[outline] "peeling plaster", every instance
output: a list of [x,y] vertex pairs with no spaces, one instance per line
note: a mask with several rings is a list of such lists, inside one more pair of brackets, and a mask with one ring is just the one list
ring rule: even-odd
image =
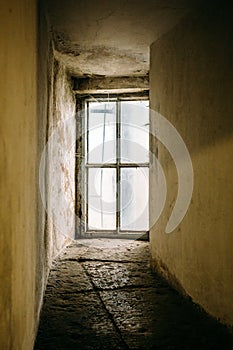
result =
[[120,0],[116,2],[111,2],[104,0],[75,1],[71,0],[61,0],[58,2],[54,0],[48,0],[47,4],[51,27],[53,33],[57,57],[65,64],[73,75],[80,76],[91,76],[95,75],[108,76],[131,76],[144,75],[148,74],[149,68],[149,48],[151,44],[176,25],[183,16],[194,7],[198,4],[199,0],[148,0],[143,2],[139,0]]
[[120,75],[131,75],[136,76],[148,74],[149,49],[142,53],[136,53],[129,49],[128,50],[124,50],[112,47],[100,46],[94,46],[90,48],[80,46],[76,43],[71,42],[67,35],[63,33],[54,32],[53,34],[56,52],[55,51],[56,58],[63,62],[72,74],[76,76],[118,76],[120,71]]

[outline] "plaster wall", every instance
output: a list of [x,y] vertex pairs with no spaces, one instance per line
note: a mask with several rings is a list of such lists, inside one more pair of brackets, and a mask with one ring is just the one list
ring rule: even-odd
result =
[[54,58],[53,62],[52,99],[52,107],[49,114],[48,140],[47,147],[48,166],[47,169],[47,204],[48,224],[47,228],[48,244],[48,248],[50,252],[50,259],[55,258],[58,253],[74,238],[75,230],[75,216],[74,212],[75,196],[75,141],[76,136],[75,123],[75,97],[71,86],[71,81],[65,67]]
[[1,201],[0,214],[1,229],[0,236],[0,279],[1,283],[0,294],[0,349],[8,350],[21,349],[32,349],[35,334],[36,322],[35,306],[36,302],[35,287],[36,261],[37,213],[36,187],[37,179],[36,175],[37,155],[37,119],[36,76],[37,70],[36,53],[37,49],[36,36],[36,1],[21,0],[23,1],[11,0],[9,1],[1,1],[1,16],[0,67],[1,71],[0,92],[0,113],[1,117],[0,130],[1,157],[0,166],[0,197]]
[[[75,100],[72,88],[72,83],[68,73],[63,65],[59,63],[55,57],[54,48],[50,27],[51,27],[46,14],[44,2],[40,0],[39,12],[38,35],[38,68],[37,91],[38,121],[38,165],[37,169],[38,191],[38,226],[41,233],[38,246],[38,267],[37,282],[39,290],[44,289],[52,261],[66,244],[68,244],[74,236],[74,196],[75,190],[74,186],[75,148],[75,130]],[[63,224],[59,227],[60,220]],[[64,122],[69,119],[67,124]]]
[[[0,132],[1,156],[0,169],[0,196],[1,200],[0,215],[1,228],[0,237],[0,278],[1,282],[0,295],[0,349],[8,350],[23,349],[33,349],[46,282],[52,260],[74,235],[72,212],[63,211],[62,203],[58,201],[56,208],[65,223],[65,232],[62,236],[53,223],[53,219],[41,199],[39,184],[39,173],[41,156],[52,132],[61,121],[72,116],[72,127],[66,128],[60,127],[59,139],[52,149],[55,156],[59,153],[59,162],[56,170],[50,154],[46,159],[45,183],[44,193],[47,202],[52,199],[50,191],[57,171],[56,180],[57,188],[66,193],[65,197],[70,210],[74,200],[74,145],[68,143],[75,136],[74,118],[75,104],[68,73],[55,59],[49,24],[44,9],[43,2],[10,0],[1,2],[1,32],[0,63],[1,71],[0,94],[0,111],[1,119]],[[62,151],[68,145],[73,157],[67,158],[66,154]]]
[[[233,324],[233,302],[232,298],[233,282],[233,258],[232,254],[233,238],[232,234],[233,220],[232,212],[233,192],[232,174],[233,170],[233,120],[232,116],[233,104],[232,88],[233,80],[233,72],[232,68],[233,54],[232,39],[233,29],[230,9],[223,5],[218,8],[213,7],[191,14],[181,21],[176,27],[153,44],[151,48],[150,87],[151,108],[162,114],[174,125],[187,145],[193,163],[194,173],[194,189],[191,204],[185,217],[179,226],[169,235],[164,232],[177,196],[178,178],[174,163],[165,147],[160,143],[151,142],[152,153],[158,146],[158,157],[165,173],[168,191],[165,207],[159,220],[152,228],[150,234],[153,267],[160,270],[169,280],[213,316],[228,324]],[[154,213],[158,189],[156,176],[151,168],[150,191],[150,218]],[[152,132],[157,127],[152,120]]]

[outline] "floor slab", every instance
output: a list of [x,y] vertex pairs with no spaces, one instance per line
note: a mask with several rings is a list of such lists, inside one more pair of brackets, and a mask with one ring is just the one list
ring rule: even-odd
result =
[[144,350],[190,350],[209,349],[233,350],[233,341],[232,337],[226,328],[210,317],[190,301],[179,294],[167,284],[165,280],[150,270],[149,261],[149,243],[145,242],[125,240],[97,239],[74,241],[54,262],[49,278],[43,306],[38,334],[36,341],[35,350],[112,350],[117,349]]

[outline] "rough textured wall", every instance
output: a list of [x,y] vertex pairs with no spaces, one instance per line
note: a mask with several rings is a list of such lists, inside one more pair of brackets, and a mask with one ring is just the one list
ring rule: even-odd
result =
[[48,186],[47,190],[48,198],[48,229],[47,233],[50,239],[49,248],[51,253],[51,257],[54,258],[66,244],[67,244],[74,238],[75,230],[74,226],[75,182],[74,178],[75,174],[75,137],[76,133],[75,126],[75,98],[71,86],[71,81],[65,67],[54,58],[53,67],[53,87],[52,85],[53,95],[52,106],[49,117],[48,144]]
[[36,1],[20,0],[1,1],[1,23],[0,64],[1,70],[0,93],[1,134],[0,138],[1,148],[0,177],[1,175],[0,188],[1,207],[0,212],[1,229],[0,236],[0,279],[1,283],[0,294],[0,349],[8,350],[21,349],[32,349],[35,332],[35,315],[34,306],[35,302],[36,240],[36,185],[37,181],[36,174],[37,140],[36,80]]
[[[43,0],[39,2],[38,31],[38,68],[37,91],[38,125],[38,164],[37,169],[38,191],[38,229],[37,252],[37,274],[36,278],[37,286],[37,311],[40,310],[44,290],[52,261],[60,251],[74,236],[74,213],[71,209],[74,205],[74,197],[75,189],[74,182],[75,152],[75,144],[71,145],[67,154],[66,150],[71,140],[75,138],[75,124],[74,126],[75,101],[73,93],[71,89],[71,82],[68,74],[64,67],[55,59],[53,44],[49,21],[46,16],[45,6]],[[63,225],[63,231],[59,230],[56,218],[59,218]],[[72,117],[70,123],[64,127],[62,122]],[[53,138],[52,135],[58,131],[58,138]],[[58,193],[65,193],[64,197],[59,196]],[[44,163],[41,161],[44,154]],[[69,206],[69,210],[63,206]],[[44,168],[40,165],[44,164]],[[42,184],[39,188],[39,183]]]
[[53,60],[53,46],[49,31],[49,26],[46,19],[44,9],[40,0],[40,6],[38,6],[38,40],[37,73],[37,110],[38,118],[37,122],[38,138],[38,155],[36,172],[37,178],[37,200],[38,198],[37,207],[37,242],[36,246],[37,252],[36,256],[37,260],[36,273],[36,305],[35,305],[37,317],[39,318],[39,314],[43,300],[44,291],[48,275],[51,262],[50,253],[48,248],[46,231],[47,229],[47,215],[41,199],[39,184],[39,166],[41,155],[48,139],[48,122],[49,104],[51,92],[51,87]]
[[[215,10],[211,6],[206,10],[190,15],[166,35],[152,45],[151,52],[151,69],[150,73],[151,87],[151,107],[160,113],[173,123],[183,138],[190,152],[194,169],[194,190],[191,204],[188,212],[179,227],[172,234],[165,234],[165,228],[177,195],[177,174],[173,161],[164,147],[160,143],[158,148],[159,160],[165,172],[168,190],[166,205],[160,219],[152,229],[150,234],[153,266],[160,269],[164,275],[180,287],[211,314],[226,323],[233,324],[233,302],[232,298],[233,282],[233,257],[232,252],[233,238],[232,234],[233,220],[232,210],[233,194],[233,183],[232,179],[233,163],[233,120],[232,116],[233,102],[232,90],[233,76],[232,64],[233,58],[232,40],[233,30],[230,9],[219,8]],[[151,179],[151,208],[150,215],[153,216],[156,193],[156,177]]]

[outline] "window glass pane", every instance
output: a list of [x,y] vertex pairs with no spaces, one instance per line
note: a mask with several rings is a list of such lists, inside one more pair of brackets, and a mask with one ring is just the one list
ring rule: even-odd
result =
[[88,163],[101,163],[110,162],[115,163],[116,159],[116,102],[89,102],[88,119],[88,152],[87,159]]
[[145,163],[149,162],[149,101],[122,101],[121,104],[121,163]]
[[120,216],[121,230],[127,230],[140,231],[148,230],[149,224],[149,208],[148,204],[149,174],[149,168],[121,168],[121,191],[120,195],[121,201]]
[[88,171],[88,228],[95,230],[112,230],[116,229],[116,169],[108,168],[89,168]]

